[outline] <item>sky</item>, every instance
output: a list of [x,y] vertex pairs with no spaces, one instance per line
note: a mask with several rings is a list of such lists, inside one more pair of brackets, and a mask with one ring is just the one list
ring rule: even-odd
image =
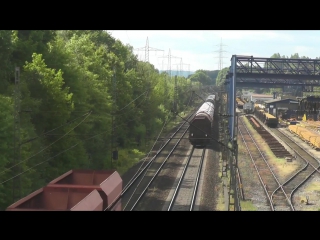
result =
[[107,30],[115,39],[119,39],[124,45],[131,44],[140,61],[146,61],[146,50],[149,50],[149,62],[155,66],[158,70],[174,70],[195,71],[200,69],[212,71],[231,66],[231,55],[243,55],[270,58],[275,52],[289,57],[297,52],[301,56],[305,56],[313,59],[320,56],[320,30],[239,30]]

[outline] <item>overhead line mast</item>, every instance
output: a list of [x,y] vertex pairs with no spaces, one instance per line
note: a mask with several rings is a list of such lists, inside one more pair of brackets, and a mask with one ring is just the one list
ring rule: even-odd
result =
[[227,46],[222,44],[222,38],[221,41],[219,45],[215,45],[215,46],[219,46],[219,49],[220,50],[214,51],[219,53],[218,57],[215,58],[219,58],[218,67],[219,70],[222,70],[223,68],[223,58],[227,58],[223,56],[223,53],[226,52],[228,52],[223,50],[223,46]]
[[147,36],[146,45],[145,47],[134,49],[140,51],[140,50],[144,50],[145,52],[145,62],[149,62],[149,51],[165,51],[163,50],[150,47],[149,46],[149,41]]

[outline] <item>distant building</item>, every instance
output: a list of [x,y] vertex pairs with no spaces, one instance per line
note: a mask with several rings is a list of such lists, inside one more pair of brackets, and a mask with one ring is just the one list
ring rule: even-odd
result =
[[243,92],[242,96],[241,94],[241,99],[249,102],[251,101],[251,95],[254,93],[250,92]]
[[274,99],[266,101],[265,102],[265,107],[267,110],[267,112],[277,117],[278,117],[284,113],[289,112],[297,112],[299,106],[299,102],[297,100],[293,99]]

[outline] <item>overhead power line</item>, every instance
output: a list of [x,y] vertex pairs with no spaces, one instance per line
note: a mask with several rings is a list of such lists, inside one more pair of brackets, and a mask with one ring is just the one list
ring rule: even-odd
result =
[[150,47],[149,46],[149,41],[147,36],[146,45],[146,46],[141,48],[133,49],[135,50],[139,50],[137,51],[144,50],[145,52],[145,62],[149,62],[149,51],[165,51],[163,50]]
[[218,65],[218,70],[222,70],[223,68],[223,58],[227,58],[223,56],[223,53],[226,52],[228,52],[223,50],[223,46],[227,46],[222,44],[222,38],[221,41],[219,45],[215,45],[215,46],[219,46],[219,50],[218,50],[214,52],[218,52],[218,57],[214,57],[217,58],[219,58]]

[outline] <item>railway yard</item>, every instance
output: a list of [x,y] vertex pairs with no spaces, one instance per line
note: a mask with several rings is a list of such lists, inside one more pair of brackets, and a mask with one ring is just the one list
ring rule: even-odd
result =
[[[319,166],[320,152],[292,131],[287,127],[273,128],[268,127],[253,114],[239,115],[238,126],[238,167],[239,177],[237,177],[241,211],[318,211],[320,207],[320,177]],[[229,202],[228,174],[223,176],[222,172],[223,166],[221,158],[221,152],[215,148],[195,148],[191,145],[186,136],[188,126],[187,121],[182,121],[174,130],[161,141],[156,143],[150,155],[141,161],[122,176],[123,182],[124,189],[122,195],[122,211],[224,211],[228,210]]]
[[[241,174],[245,201],[249,201],[259,211],[270,211],[270,206],[272,206],[272,210],[279,211],[289,211],[293,210],[304,211],[318,211],[320,208],[319,193],[320,195],[319,173],[318,169],[320,156],[319,152],[315,150],[308,144],[292,133],[286,128],[282,128],[266,129],[270,131],[270,135],[266,134],[261,135],[253,128],[249,128],[249,121],[243,117],[239,126],[243,140],[239,145],[239,169]],[[244,141],[250,150],[250,154],[242,150]],[[292,157],[284,157],[280,158],[279,155],[287,156],[288,152]],[[249,140],[251,135],[254,139],[255,143]],[[279,144],[277,149],[272,142]],[[260,126],[264,126],[258,119]],[[268,191],[268,197],[265,195]]]
[[[149,58],[149,51],[165,51],[157,48],[149,48],[148,36],[146,47],[136,48],[129,43],[137,43],[138,37],[130,40],[127,34],[126,45],[112,35],[115,30],[51,30],[47,32],[28,30],[0,31],[5,57],[1,60],[3,89],[0,94],[2,113],[1,177],[0,200],[1,209],[7,211],[221,211],[320,211],[320,57],[314,59],[297,53],[291,55],[275,53],[270,57],[258,57],[232,54],[229,66],[223,67],[221,43],[219,70],[202,58],[207,67],[200,68],[183,63],[182,58],[163,53],[161,58],[169,58],[167,67],[162,60],[162,69]],[[260,34],[264,43],[260,47],[283,38],[280,33]],[[213,39],[225,35],[220,32],[201,34],[201,48],[207,38]],[[200,36],[193,34],[190,38],[183,32],[184,42],[191,42]],[[271,48],[261,47],[252,52],[269,54]],[[180,48],[179,52],[189,57],[194,47],[188,47],[185,52]],[[246,46],[252,46],[245,34],[240,34]],[[178,68],[172,69],[171,57],[179,59],[181,64],[172,62]],[[193,57],[192,64],[201,64],[200,59]],[[288,51],[298,46],[291,45],[281,49]],[[183,65],[189,65],[188,71],[183,70]],[[143,48],[145,52],[144,57],[139,53]],[[162,34],[151,33],[158,38]],[[303,39],[314,39],[306,35]],[[170,33],[164,37],[170,40]]]
[[[203,135],[210,142],[205,146],[200,146],[191,141],[190,123],[199,110],[198,106],[188,115],[180,117],[181,121],[169,132],[158,138],[148,155],[121,176],[115,171],[107,172],[91,171],[70,171],[54,180],[47,186],[33,193],[10,206],[7,210],[11,211],[24,210],[69,210],[74,211],[78,209],[100,211],[232,211],[236,209],[235,204],[239,205],[240,211],[320,211],[320,161],[318,121],[306,121],[274,125],[274,118],[271,122],[262,117],[262,111],[249,112],[237,108],[237,167],[235,172],[236,176],[231,176],[230,164],[226,160],[228,145],[224,144],[228,134],[225,130],[226,122],[223,113],[225,109],[224,98],[215,102],[215,108],[210,134],[201,130]],[[231,179],[235,179],[235,189],[231,184]],[[58,201],[54,200],[62,197],[65,201]],[[50,196],[55,194],[56,198],[49,199]],[[39,198],[43,203],[38,206]],[[202,137],[199,142],[203,141]]]

